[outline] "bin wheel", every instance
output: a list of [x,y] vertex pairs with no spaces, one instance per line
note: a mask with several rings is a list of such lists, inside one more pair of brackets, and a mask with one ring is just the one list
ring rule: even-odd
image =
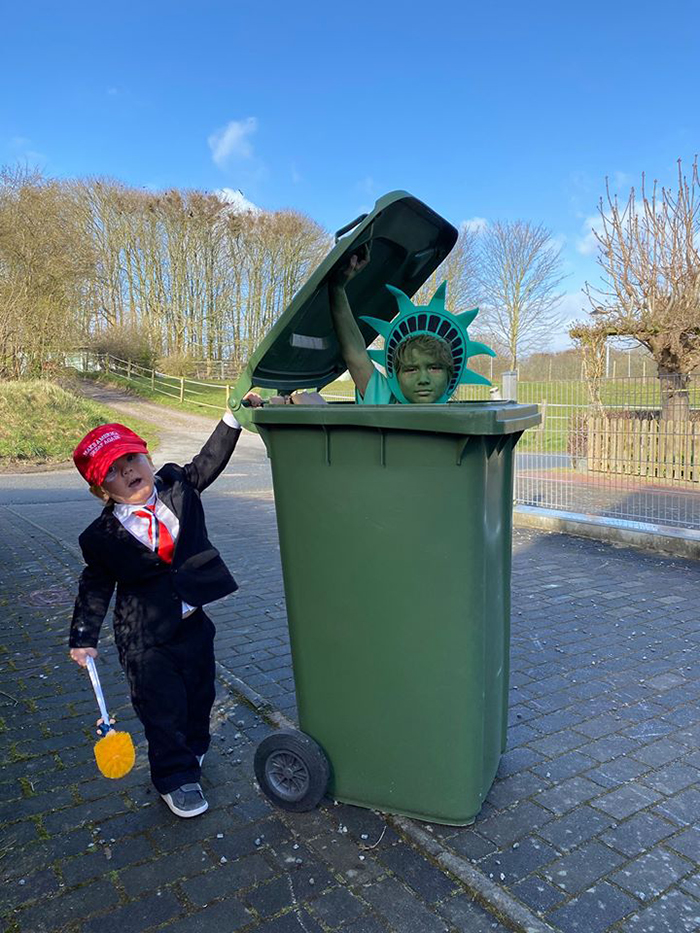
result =
[[328,785],[330,770],[326,756],[318,744],[308,736],[300,732],[284,730],[266,737],[257,748],[254,759],[255,774],[262,791],[277,806],[288,811],[303,812],[315,808],[323,797]]

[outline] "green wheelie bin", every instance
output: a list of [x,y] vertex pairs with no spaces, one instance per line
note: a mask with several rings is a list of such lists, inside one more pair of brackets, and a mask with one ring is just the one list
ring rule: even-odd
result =
[[[473,821],[494,779],[506,738],[509,655],[513,450],[523,431],[540,422],[536,406],[504,402],[458,402],[440,405],[403,404],[363,406],[343,402],[324,405],[283,405],[243,410],[249,426],[260,433],[271,461],[300,732],[281,731],[266,738],[257,749],[255,771],[264,792],[284,809],[300,810],[313,808],[327,791],[335,800],[439,823],[463,825]],[[453,245],[457,231],[406,191],[384,196],[334,247],[257,350],[236,390],[239,397],[253,385],[285,392],[304,387],[322,388],[345,369],[329,317],[327,274],[363,244],[371,242],[371,263],[347,288],[353,312],[390,320],[397,309],[383,284],[391,283],[411,295],[428,278]],[[368,345],[377,333],[362,322]]]

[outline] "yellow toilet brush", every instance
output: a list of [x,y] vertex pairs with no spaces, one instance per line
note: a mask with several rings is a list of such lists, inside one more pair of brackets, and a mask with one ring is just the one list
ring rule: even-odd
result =
[[116,779],[125,776],[133,767],[135,760],[135,749],[130,735],[126,732],[116,731],[111,724],[95,663],[93,657],[87,656],[87,666],[90,678],[102,718],[102,723],[98,727],[98,731],[103,736],[96,744],[94,748],[95,758],[100,772],[107,778]]

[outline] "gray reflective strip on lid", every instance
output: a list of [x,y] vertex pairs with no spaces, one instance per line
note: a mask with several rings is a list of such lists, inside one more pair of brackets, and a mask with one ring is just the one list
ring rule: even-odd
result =
[[315,350],[324,350],[328,348],[329,342],[327,338],[321,337],[315,337],[292,333],[290,340],[290,345],[294,347]]

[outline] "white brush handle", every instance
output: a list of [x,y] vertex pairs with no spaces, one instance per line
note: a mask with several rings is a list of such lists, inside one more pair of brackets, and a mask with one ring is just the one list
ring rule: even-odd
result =
[[86,661],[89,674],[92,685],[106,730],[110,729],[110,720],[105,701],[94,659],[93,657],[87,656]]

